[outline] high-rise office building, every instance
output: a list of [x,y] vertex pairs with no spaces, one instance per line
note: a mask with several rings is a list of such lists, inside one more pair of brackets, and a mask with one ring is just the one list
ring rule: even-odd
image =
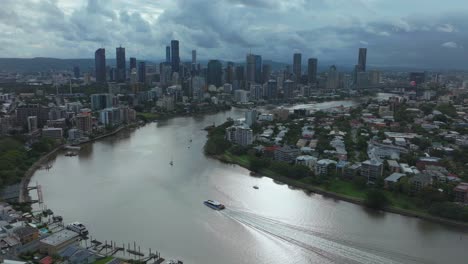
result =
[[295,88],[295,82],[291,80],[286,80],[283,85],[283,95],[284,99],[289,99],[293,97],[293,93]]
[[116,54],[117,72],[116,81],[121,83],[126,82],[126,65],[125,52],[125,48],[121,47],[117,47],[119,48],[116,48]]
[[317,79],[317,66],[318,62],[316,58],[309,58],[308,61],[308,80],[309,84],[311,84],[316,83]]
[[196,64],[197,63],[197,59],[196,50],[192,50],[192,65]]
[[222,84],[222,65],[220,61],[218,60],[211,60],[208,62],[207,75],[207,84],[209,85],[213,85],[219,88]]
[[171,48],[170,46],[166,46],[166,62],[169,63],[171,62]]
[[261,83],[262,81],[262,57],[259,55],[255,55],[255,74],[254,78],[256,83]]
[[177,40],[172,40],[171,43],[171,60],[172,72],[179,72],[180,66],[179,47],[179,41]]
[[272,79],[268,81],[266,89],[265,94],[267,98],[267,99],[271,100],[272,99],[277,99],[278,89],[277,81]]
[[339,84],[339,75],[337,69],[335,65],[333,65],[329,68],[328,75],[328,76],[326,88],[329,89],[337,89]]
[[137,66],[137,62],[136,58],[132,57],[130,59],[130,69],[129,67],[130,71],[135,68],[136,70]]
[[295,76],[296,83],[297,81],[298,83],[301,79],[302,71],[301,67],[302,61],[302,57],[300,53],[295,53],[293,56],[293,73]]
[[96,50],[95,55],[95,66],[96,78],[96,82],[98,82],[102,83],[106,82],[106,63],[105,50],[104,48],[100,48]]
[[271,66],[268,64],[264,64],[262,67],[262,82],[263,84],[268,82],[270,80],[271,70]]
[[234,69],[234,63],[232,62],[227,62],[227,66],[225,70],[225,83],[227,83],[232,84],[234,80],[234,74],[235,76]]
[[256,63],[255,55],[251,54],[248,54],[246,58],[246,72],[245,79],[248,84],[253,83],[255,83],[255,61]]
[[359,51],[358,65],[360,65],[361,69],[361,70],[365,72],[366,70],[367,51],[367,48],[360,48]]
[[74,78],[79,78],[80,76],[80,70],[79,66],[74,66],[73,70],[74,74]]
[[141,83],[146,83],[146,63],[144,61],[140,61],[138,65],[138,81]]
[[99,110],[111,107],[113,106],[112,101],[112,96],[109,94],[92,94],[91,97],[91,106],[92,110]]

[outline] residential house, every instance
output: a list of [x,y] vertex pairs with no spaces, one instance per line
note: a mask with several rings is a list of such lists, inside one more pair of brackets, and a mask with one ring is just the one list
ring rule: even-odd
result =
[[397,172],[397,173],[400,172],[400,166],[397,161],[393,160],[387,160],[387,162],[390,172],[394,173]]
[[467,204],[468,204],[468,183],[463,182],[459,184],[454,188],[455,202],[457,202]]
[[406,176],[406,174],[395,172],[389,176],[384,179],[384,184],[385,188],[387,188],[391,187],[395,184],[399,182],[402,178]]

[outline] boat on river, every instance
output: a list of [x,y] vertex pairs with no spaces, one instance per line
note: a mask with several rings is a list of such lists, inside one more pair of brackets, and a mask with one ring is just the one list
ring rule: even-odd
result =
[[209,207],[215,210],[221,210],[225,209],[225,206],[219,202],[211,200],[208,200],[204,201],[204,204]]

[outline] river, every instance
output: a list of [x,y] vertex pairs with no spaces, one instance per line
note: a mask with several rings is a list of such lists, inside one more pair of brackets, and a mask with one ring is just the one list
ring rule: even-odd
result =
[[[56,157],[50,170],[37,170],[30,183],[41,183],[45,205],[64,218],[65,222],[79,221],[85,224],[93,237],[101,241],[114,241],[119,245],[136,242],[142,249],[162,252],[162,256],[178,258],[187,263],[224,263],[228,264],[251,263],[467,263],[468,235],[461,230],[395,214],[368,211],[360,206],[295,189],[269,179],[250,176],[249,171],[236,165],[230,165],[205,157],[202,150],[206,139],[206,133],[203,128],[214,123],[219,124],[225,121],[227,117],[242,117],[245,110],[235,109],[207,116],[181,117],[149,124],[136,130],[125,132],[84,146],[77,157],[65,157],[62,152]],[[215,211],[203,205],[202,200],[213,199],[223,202],[228,208],[223,211]],[[341,103],[332,102],[314,105],[315,108],[324,108]],[[169,165],[171,158],[174,162],[174,167]],[[254,185],[260,186],[258,190],[252,189]]]

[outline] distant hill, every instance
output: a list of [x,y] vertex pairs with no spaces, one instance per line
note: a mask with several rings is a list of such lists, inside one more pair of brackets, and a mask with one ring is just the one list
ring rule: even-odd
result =
[[[72,70],[74,66],[78,66],[82,72],[87,71],[94,68],[94,59],[66,59],[46,58],[42,58],[37,58],[24,59],[18,58],[0,58],[0,71],[19,72],[23,73],[26,72],[34,72],[54,70]],[[115,65],[115,59],[106,60],[108,65]]]

